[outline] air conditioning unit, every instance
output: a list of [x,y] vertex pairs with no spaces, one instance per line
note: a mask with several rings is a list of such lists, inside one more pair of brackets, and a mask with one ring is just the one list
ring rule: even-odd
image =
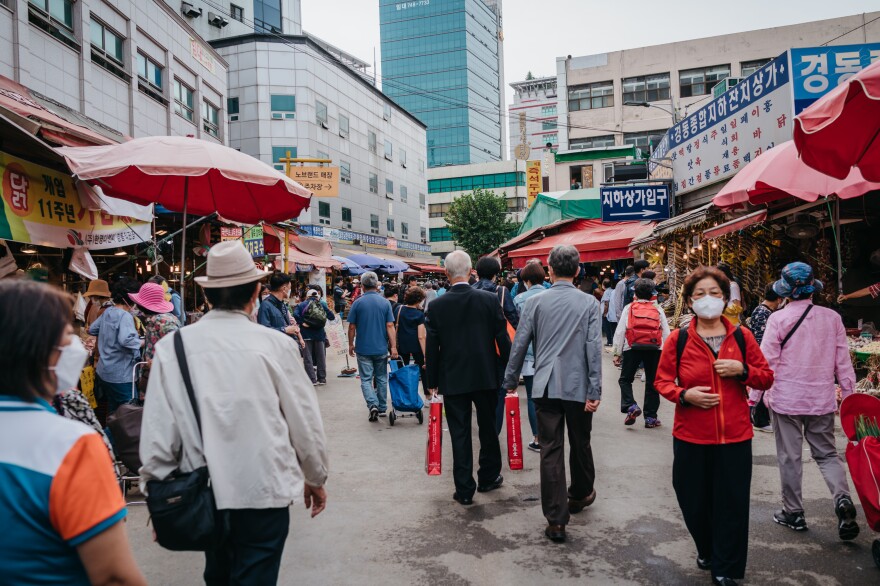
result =
[[196,9],[191,3],[187,2],[182,2],[181,11],[183,15],[189,18],[199,18],[202,14],[202,9],[200,8]]
[[209,24],[218,28],[222,28],[228,25],[230,22],[223,17],[212,12],[209,12],[208,19]]

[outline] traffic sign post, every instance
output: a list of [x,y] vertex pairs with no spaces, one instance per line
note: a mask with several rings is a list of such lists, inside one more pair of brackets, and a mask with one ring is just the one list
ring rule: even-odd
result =
[[617,187],[604,187],[600,189],[602,217],[602,222],[634,221],[643,220],[662,220],[670,218],[670,199],[668,185],[625,185]]

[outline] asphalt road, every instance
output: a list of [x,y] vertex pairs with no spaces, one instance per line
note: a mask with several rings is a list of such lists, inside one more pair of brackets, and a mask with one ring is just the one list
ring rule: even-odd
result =
[[[542,535],[545,524],[539,501],[538,454],[526,450],[524,471],[508,471],[503,431],[504,487],[491,493],[475,495],[475,505],[465,508],[452,501],[451,456],[448,433],[444,434],[443,475],[429,478],[424,471],[426,429],[413,418],[399,420],[392,428],[386,418],[370,424],[357,379],[332,378],[344,365],[343,358],[329,358],[330,384],[318,389],[328,440],[331,466],[328,509],[312,520],[301,503],[295,503],[280,576],[281,584],[550,584],[710,584],[709,574],[695,569],[695,550],[681,518],[671,483],[673,405],[663,400],[659,415],[664,427],[645,430],[642,420],[626,429],[619,411],[618,371],[606,353],[603,378],[604,399],[593,425],[593,446],[597,472],[597,502],[571,520],[567,544],[552,544]],[[771,515],[781,505],[773,435],[760,433],[755,437],[749,555],[745,584],[829,585],[880,584],[880,572],[871,559],[871,544],[875,536],[866,526],[859,506],[860,536],[851,543],[838,541],[830,495],[814,462],[805,451],[804,495],[809,532],[797,533],[772,523]],[[137,560],[152,585],[199,585],[203,568],[202,555],[167,552],[152,542],[145,506],[131,505],[128,528]],[[521,389],[524,435],[528,436],[524,393]],[[845,439],[838,429],[838,449],[844,450]],[[640,399],[643,387],[636,381],[636,395]]]

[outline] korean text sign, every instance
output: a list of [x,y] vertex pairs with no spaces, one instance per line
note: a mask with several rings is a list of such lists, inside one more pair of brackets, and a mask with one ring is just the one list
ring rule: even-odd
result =
[[628,185],[617,187],[604,187],[600,189],[603,222],[611,222],[635,220],[661,220],[670,218],[670,205],[669,188],[665,185]]
[[338,197],[339,193],[339,167],[302,167],[292,166],[290,169],[290,178],[291,178],[313,193],[317,197]]
[[540,192],[542,187],[541,161],[536,160],[526,162],[527,190],[527,202],[529,207],[530,207]]
[[264,237],[263,227],[261,226],[255,226],[247,230],[244,234],[244,245],[253,258],[265,256]]
[[791,49],[791,65],[793,77],[794,113],[798,114],[824,95],[880,58],[880,43],[849,45]]
[[100,210],[91,210],[83,207],[71,176],[0,152],[0,165],[2,204],[0,211],[0,238],[22,242],[62,248],[77,246],[84,246],[90,249],[103,249],[131,245],[150,240],[151,223],[112,215]]

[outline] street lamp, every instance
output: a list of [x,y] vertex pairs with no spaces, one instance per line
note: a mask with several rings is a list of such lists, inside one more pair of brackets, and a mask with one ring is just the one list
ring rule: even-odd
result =
[[672,116],[673,124],[677,124],[679,122],[679,118],[677,110],[673,109],[669,110],[663,107],[650,103],[646,101],[625,101],[623,105],[628,106],[632,106],[650,108],[655,108],[660,110]]

